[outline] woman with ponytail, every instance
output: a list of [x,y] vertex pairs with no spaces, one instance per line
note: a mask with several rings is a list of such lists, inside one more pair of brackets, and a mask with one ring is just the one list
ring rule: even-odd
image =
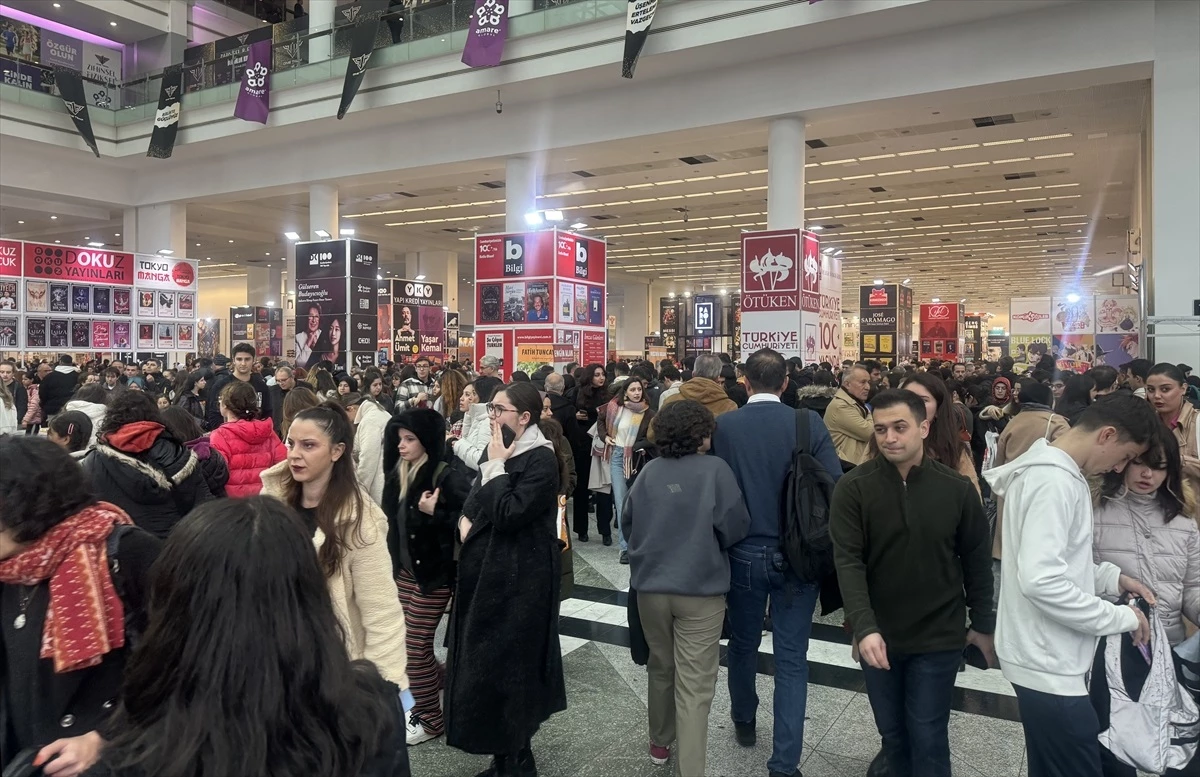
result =
[[230,381],[219,395],[220,409],[225,422],[210,434],[210,443],[226,460],[229,471],[229,478],[225,488],[226,495],[232,497],[245,497],[257,495],[262,489],[261,473],[285,459],[286,450],[275,432],[272,418],[260,419],[257,393],[249,382]]
[[53,417],[47,427],[47,435],[50,440],[69,452],[73,458],[80,459],[87,453],[93,428],[91,418],[79,411],[66,411]]

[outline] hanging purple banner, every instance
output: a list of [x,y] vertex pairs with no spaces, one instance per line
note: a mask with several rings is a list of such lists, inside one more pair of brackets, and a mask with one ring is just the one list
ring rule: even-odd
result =
[[502,59],[504,44],[508,29],[508,4],[512,0],[476,0],[468,34],[461,61],[470,67],[489,67],[499,65]]
[[234,113],[235,117],[245,120],[266,124],[270,107],[270,71],[272,63],[272,42],[268,39],[250,44],[242,80]]

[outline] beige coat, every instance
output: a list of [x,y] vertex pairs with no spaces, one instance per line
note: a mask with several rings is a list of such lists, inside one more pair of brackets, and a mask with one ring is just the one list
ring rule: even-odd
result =
[[1183,494],[1186,514],[1200,523],[1200,449],[1200,438],[1200,411],[1185,400],[1176,423],[1172,430],[1180,447],[1180,451],[1183,462]]
[[[368,493],[360,487],[365,512],[361,526],[361,538],[353,537],[336,575],[327,580],[335,612],[345,631],[347,648],[352,660],[366,659],[374,663],[384,678],[404,689],[410,687],[406,671],[406,636],[403,612],[392,575],[392,562],[386,543],[388,519]],[[262,473],[263,495],[283,499],[288,464],[286,460]],[[326,539],[325,534],[318,528],[313,538],[314,548],[319,551]],[[349,522],[351,515],[339,516],[339,522]]]
[[870,458],[869,443],[873,435],[873,425],[870,413],[864,417],[858,403],[843,389],[839,389],[832,399],[825,413],[824,421],[836,449],[839,458],[856,465],[861,464]]
[[[1051,443],[1070,428],[1065,417],[1052,412],[1026,409],[1012,417],[998,438],[995,466],[999,466],[1012,461],[1024,454],[1039,438]],[[994,559],[998,560],[1002,559],[1002,537],[1003,499],[996,496],[997,514],[992,553]]]

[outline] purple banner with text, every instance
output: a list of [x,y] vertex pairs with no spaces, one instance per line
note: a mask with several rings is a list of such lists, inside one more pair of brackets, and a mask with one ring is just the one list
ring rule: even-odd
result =
[[270,70],[272,63],[271,40],[262,40],[249,45],[248,56],[234,113],[235,117],[245,120],[266,124],[270,108]]
[[508,3],[512,0],[476,0],[468,34],[461,61],[470,67],[490,67],[500,64],[508,28]]

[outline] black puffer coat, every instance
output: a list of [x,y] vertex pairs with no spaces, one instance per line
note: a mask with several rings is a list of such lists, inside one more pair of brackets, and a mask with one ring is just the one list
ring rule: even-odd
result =
[[133,520],[135,524],[164,540],[175,524],[195,507],[213,498],[197,456],[164,431],[147,450],[134,454],[124,452],[102,441],[80,462],[98,498],[121,507]]
[[567,709],[558,628],[561,547],[556,528],[559,469],[554,447],[537,446],[522,451],[530,438],[518,440],[518,452],[505,462],[503,473],[474,488],[463,509],[473,524],[460,552],[457,583],[450,626],[445,701],[446,743],[469,753],[486,754],[517,753],[552,714]]

